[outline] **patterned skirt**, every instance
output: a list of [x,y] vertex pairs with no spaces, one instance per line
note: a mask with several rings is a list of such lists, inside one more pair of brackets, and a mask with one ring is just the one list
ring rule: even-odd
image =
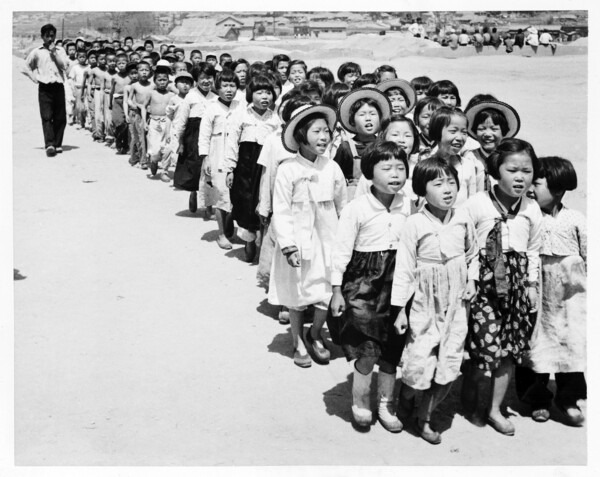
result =
[[479,285],[476,297],[470,306],[469,328],[467,340],[467,348],[470,356],[476,366],[481,369],[491,371],[499,367],[501,359],[511,356],[517,363],[521,365],[524,353],[529,349],[529,342],[535,322],[535,315],[531,314],[525,285],[528,263],[526,255],[515,251],[503,252],[502,256],[506,269],[506,279],[508,283],[508,291],[505,297],[499,298],[497,295],[493,269],[488,262],[485,251],[481,250],[479,256],[480,268]]
[[396,250],[365,252],[354,251],[343,278],[342,291],[346,304],[346,311],[340,317],[333,317],[330,308],[327,319],[327,323],[333,342],[341,346],[348,361],[364,357],[380,358],[393,365],[398,365],[404,346],[405,336],[396,334],[394,323],[398,309],[391,306],[391,289],[395,265]]

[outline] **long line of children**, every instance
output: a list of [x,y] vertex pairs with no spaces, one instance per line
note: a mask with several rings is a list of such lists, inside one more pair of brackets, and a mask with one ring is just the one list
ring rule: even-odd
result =
[[[74,63],[70,71],[76,101],[72,120],[92,130],[96,140],[114,144],[118,154],[130,154],[129,162],[171,181],[171,167],[175,187],[190,191],[189,211],[216,209],[219,248],[231,250],[235,224],[245,247],[245,259],[252,263],[260,249],[258,276],[268,287],[268,302],[281,308],[279,321],[290,324],[295,365],[328,364],[332,345],[322,335],[326,323],[332,340],[353,364],[352,413],[356,427],[369,427],[374,419],[370,405],[372,374],[377,364],[377,420],[392,433],[412,424],[424,440],[435,445],[442,441],[431,420],[434,411],[447,395],[453,382],[463,373],[461,397],[464,415],[475,424],[483,422],[505,435],[513,435],[516,429],[501,410],[514,370],[518,397],[531,406],[534,421],[548,421],[553,394],[548,388],[550,372],[556,379],[555,403],[568,425],[581,426],[585,419],[578,404],[586,397],[586,228],[584,215],[561,204],[565,192],[577,188],[577,177],[571,162],[559,157],[538,158],[531,144],[517,137],[521,124],[516,109],[488,94],[474,96],[463,113],[458,88],[448,79],[434,82],[425,76],[403,81],[388,64],[364,75],[357,63],[343,63],[337,71],[338,83],[330,70],[278,55],[266,62],[231,61],[231,55],[221,55],[220,72],[196,50],[187,63],[182,49],[165,50],[162,58],[148,41],[144,49],[67,49]],[[309,330],[304,328],[306,309],[315,310]],[[490,380],[490,400],[482,401],[486,375]],[[402,371],[399,395],[395,393],[397,367]]]

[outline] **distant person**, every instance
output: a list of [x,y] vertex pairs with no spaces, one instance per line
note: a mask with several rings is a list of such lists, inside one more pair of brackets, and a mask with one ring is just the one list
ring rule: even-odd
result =
[[493,27],[491,32],[490,35],[491,37],[490,44],[497,48],[498,47],[502,44],[502,40],[499,35],[496,27]]
[[153,41],[148,39],[144,43],[144,50],[148,52],[152,52],[154,50],[154,46]]
[[66,118],[65,93],[64,84],[68,58],[64,49],[55,44],[56,28],[51,24],[46,24],[41,29],[42,46],[31,51],[26,60],[26,68],[22,73],[38,84],[38,98],[45,144],[46,156],[51,157],[63,152],[62,147]]
[[552,36],[551,35],[548,31],[544,31],[539,37],[539,44],[542,45],[546,46],[550,45],[553,40]]
[[525,35],[522,29],[518,29],[514,39],[514,46],[517,46],[521,48],[524,46],[525,42]]
[[483,27],[482,35],[483,37],[483,44],[486,45],[490,45],[491,43],[491,35],[488,27]]
[[530,26],[527,30],[527,35],[525,40],[526,44],[530,45],[531,46],[539,46],[539,37],[538,32],[536,28],[532,26]]
[[459,37],[454,29],[450,29],[449,31],[448,40],[448,45],[449,47],[454,49],[458,47],[458,43]]
[[470,44],[471,40],[471,39],[467,33],[466,29],[462,29],[460,34],[458,38],[458,44],[461,46],[466,46]]

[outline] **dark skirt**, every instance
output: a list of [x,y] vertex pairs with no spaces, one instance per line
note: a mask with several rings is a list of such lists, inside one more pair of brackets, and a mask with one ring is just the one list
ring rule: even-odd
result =
[[343,277],[342,291],[346,304],[346,310],[340,317],[334,317],[329,309],[327,321],[332,341],[341,346],[348,361],[364,357],[375,357],[397,366],[400,360],[405,342],[405,335],[397,335],[394,324],[399,308],[391,306],[391,290],[395,264],[396,250],[374,252],[364,252],[354,251]]
[[178,158],[174,174],[174,187],[188,191],[198,191],[202,164],[198,151],[198,143],[200,123],[202,118],[198,117],[188,118],[183,137],[183,149]]
[[232,206],[232,216],[239,226],[247,230],[254,232],[259,231],[260,223],[256,210],[259,199],[260,180],[263,166],[257,163],[258,158],[262,149],[262,145],[252,142],[242,142],[239,146],[239,152],[237,165],[234,171],[234,177],[230,193],[230,198]]
[[469,328],[467,339],[467,347],[470,357],[478,368],[485,370],[495,370],[500,364],[501,359],[509,356],[513,358],[517,364],[521,364],[524,352],[529,349],[529,342],[535,322],[535,315],[530,313],[530,308],[526,291],[525,281],[527,274],[528,261],[526,255],[513,251],[502,253],[506,269],[506,278],[508,282],[508,291],[506,296],[501,298],[497,296],[493,270],[488,261],[484,251],[480,251],[479,257],[480,267],[479,284],[476,296],[470,307]]

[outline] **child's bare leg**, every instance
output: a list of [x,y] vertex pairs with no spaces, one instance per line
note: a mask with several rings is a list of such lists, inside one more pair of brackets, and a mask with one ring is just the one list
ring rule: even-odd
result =
[[431,417],[434,411],[447,395],[451,387],[451,383],[443,385],[432,383],[431,387],[424,392],[423,398],[417,411],[418,423],[418,427],[421,437],[431,444],[437,444],[441,443],[441,435],[431,427]]
[[219,235],[217,239],[217,243],[220,248],[227,249],[231,249],[232,245],[230,241],[226,238],[226,232],[225,234],[226,227],[226,223],[228,219],[229,214],[225,211],[217,208],[215,213],[216,219],[219,229]]
[[323,339],[321,333],[323,327],[326,321],[327,314],[327,310],[315,307],[313,318],[313,323],[309,330],[309,334],[308,339],[314,353],[316,361],[326,365],[330,358],[330,354],[329,350],[325,348]]
[[304,315],[304,311],[300,311],[291,309],[289,310],[290,318],[290,326],[292,337],[294,350],[298,350],[300,353],[305,354],[306,352],[306,348],[303,339]]
[[492,372],[492,378],[491,382],[492,386],[491,393],[491,400],[489,412],[489,416],[493,419],[499,421],[505,420],[501,412],[500,407],[504,400],[511,379],[514,366],[511,358],[503,358],[499,367]]

